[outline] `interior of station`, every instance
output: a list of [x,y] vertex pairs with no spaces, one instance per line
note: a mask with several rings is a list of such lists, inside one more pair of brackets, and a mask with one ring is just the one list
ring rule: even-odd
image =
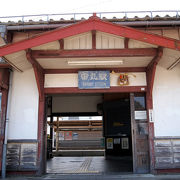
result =
[[[49,173],[113,173],[126,172],[133,173],[133,147],[132,126],[130,93],[87,93],[85,94],[62,94],[50,95],[46,98],[47,112],[47,168],[46,172]],[[134,97],[135,110],[145,110],[145,93],[136,93]]]

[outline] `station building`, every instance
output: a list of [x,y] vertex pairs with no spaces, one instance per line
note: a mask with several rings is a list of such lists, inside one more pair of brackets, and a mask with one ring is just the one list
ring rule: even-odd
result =
[[[105,156],[123,157],[131,156],[132,173],[149,173],[180,172],[180,133],[179,129],[180,109],[179,97],[180,93],[180,41],[179,18],[169,18],[136,20],[101,19],[94,14],[89,19],[78,21],[61,21],[49,24],[43,24],[39,22],[29,25],[17,23],[11,26],[2,25],[0,55],[3,59],[0,65],[1,115],[0,161],[5,157],[6,171],[10,173],[18,173],[41,174],[46,173],[47,128],[47,117],[58,116],[65,114],[83,116],[102,116],[103,122],[103,135],[105,143]],[[121,162],[118,166],[124,166]]]

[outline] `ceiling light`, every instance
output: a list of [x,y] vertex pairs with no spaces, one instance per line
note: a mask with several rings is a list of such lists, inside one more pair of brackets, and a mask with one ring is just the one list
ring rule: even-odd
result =
[[84,66],[92,65],[90,66],[95,65],[99,65],[103,66],[110,65],[121,65],[123,64],[123,60],[98,60],[100,61],[96,60],[80,60],[76,61],[67,61],[68,65],[73,65],[71,66],[77,65],[81,66],[82,65],[86,65]]

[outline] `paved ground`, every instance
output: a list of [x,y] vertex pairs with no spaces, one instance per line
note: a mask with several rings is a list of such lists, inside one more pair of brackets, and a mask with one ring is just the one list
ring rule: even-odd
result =
[[124,159],[122,158],[107,160],[103,157],[55,157],[47,162],[47,174],[43,176],[39,177],[25,177],[21,176],[21,177],[14,176],[6,178],[8,180],[122,180],[176,180],[180,180],[180,174],[178,175],[155,175],[157,176],[150,174],[133,174],[132,171],[132,159],[130,158],[126,158]]
[[10,177],[5,179],[10,180],[180,180],[180,175],[163,175],[155,176],[150,174],[142,175],[136,175],[132,174],[126,175],[128,174],[120,175],[116,174],[106,175],[88,174],[84,175],[80,174],[82,175],[73,174],[69,175],[50,174],[40,177]]
[[106,158],[102,156],[98,156],[94,157],[95,156],[91,157],[55,157],[47,161],[47,173],[56,173],[67,174],[71,173],[76,174],[89,173],[100,174],[108,173],[127,172],[131,172],[132,174],[132,159],[131,157],[119,158],[116,157],[116,159],[104,159]]

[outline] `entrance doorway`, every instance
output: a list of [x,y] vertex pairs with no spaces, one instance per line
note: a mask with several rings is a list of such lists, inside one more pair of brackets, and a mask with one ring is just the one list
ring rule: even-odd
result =
[[[48,140],[47,157],[47,173],[112,173],[114,172],[119,173],[124,172],[133,173],[135,164],[134,160],[137,153],[136,148],[134,148],[135,143],[133,129],[135,126],[134,117],[131,110],[135,111],[134,104],[132,101],[132,96],[128,93],[114,93],[110,94],[108,93],[102,94],[69,94],[49,95],[48,100],[47,113],[48,111],[48,125],[50,129],[47,133]],[[145,97],[144,102],[145,104]]]

